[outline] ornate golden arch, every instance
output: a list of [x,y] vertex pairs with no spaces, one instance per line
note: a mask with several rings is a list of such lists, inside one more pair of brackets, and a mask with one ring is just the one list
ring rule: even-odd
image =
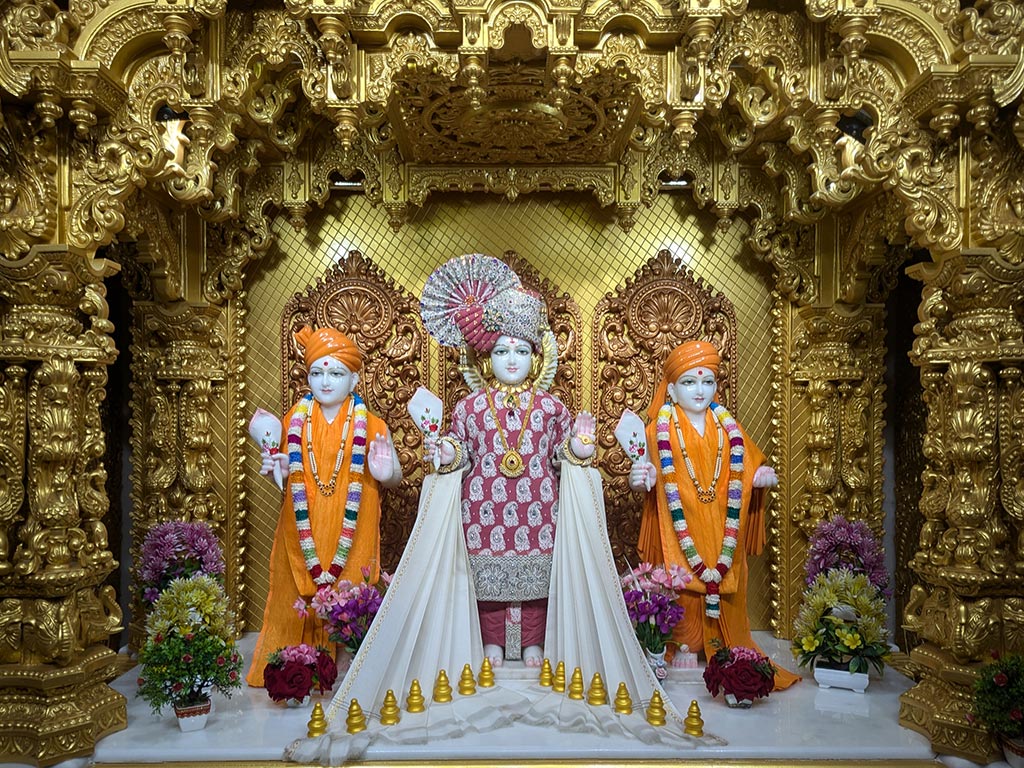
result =
[[614,436],[614,429],[625,408],[644,415],[653,397],[667,356],[676,345],[695,338],[710,341],[719,348],[722,359],[719,372],[719,400],[733,410],[737,395],[737,318],[732,303],[675,260],[669,251],[663,249],[621,287],[605,295],[597,306],[593,322],[593,356],[597,373],[593,389],[593,411],[597,418],[600,465],[605,474],[605,494],[609,534],[614,553],[636,563],[635,548],[639,532],[639,497],[629,490],[627,479],[630,463]]

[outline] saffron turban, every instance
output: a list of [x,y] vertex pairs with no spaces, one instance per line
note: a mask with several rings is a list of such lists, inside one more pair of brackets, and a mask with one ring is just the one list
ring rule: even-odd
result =
[[696,367],[706,367],[717,376],[721,359],[717,348],[709,342],[697,340],[692,340],[677,346],[668,356],[665,364],[663,377],[656,391],[648,412],[651,421],[656,419],[659,410],[667,401],[667,390],[669,384],[674,384],[683,373]]
[[360,371],[362,364],[362,353],[351,339],[336,329],[332,328],[322,328],[315,330],[306,326],[294,334],[294,339],[303,350],[304,360],[307,368],[316,360],[325,356],[331,356],[343,363],[350,371],[355,372]]

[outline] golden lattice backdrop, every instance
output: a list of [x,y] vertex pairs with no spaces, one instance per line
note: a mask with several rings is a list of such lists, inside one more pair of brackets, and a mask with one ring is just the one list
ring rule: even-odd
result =
[[[279,412],[281,400],[281,315],[287,301],[326,274],[331,265],[356,249],[400,287],[418,296],[430,272],[450,257],[474,251],[499,256],[511,249],[578,304],[582,323],[580,403],[591,404],[595,365],[590,327],[597,306],[606,293],[616,291],[662,249],[668,251],[713,289],[724,293],[734,305],[738,323],[738,416],[753,439],[771,456],[772,448],[772,295],[770,269],[754,261],[744,243],[747,228],[741,221],[724,230],[683,195],[662,195],[628,233],[615,224],[609,211],[599,207],[592,196],[581,194],[537,194],[511,202],[501,197],[434,196],[396,233],[389,224],[386,213],[358,195],[334,196],[322,211],[310,215],[306,229],[294,230],[283,217],[275,222],[276,245],[246,274],[246,301],[248,316],[246,386],[251,406]],[[246,622],[250,629],[259,628],[267,587],[267,565],[281,497],[274,484],[257,475],[258,455],[252,445],[247,480],[249,534],[245,565],[249,589]],[[771,610],[767,555],[752,564],[749,592],[753,627],[768,628]],[[440,381],[430,380],[431,388],[439,392]]]

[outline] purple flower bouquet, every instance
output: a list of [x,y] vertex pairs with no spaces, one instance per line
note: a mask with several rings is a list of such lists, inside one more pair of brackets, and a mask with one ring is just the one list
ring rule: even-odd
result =
[[649,563],[642,563],[622,576],[625,604],[640,644],[647,651],[657,654],[665,650],[666,643],[676,625],[682,620],[684,609],[675,602],[691,577],[685,570],[676,566],[653,566]]
[[820,573],[836,569],[845,569],[857,574],[865,574],[872,585],[883,595],[889,596],[889,577],[885,566],[883,549],[869,527],[863,521],[849,522],[840,514],[831,519],[820,521],[809,539],[809,549],[805,567],[807,576],[806,582],[809,586]]
[[[356,583],[342,580],[331,586],[321,587],[311,600],[310,605],[316,616],[324,622],[331,640],[342,645],[353,655],[357,652],[371,625],[383,601],[383,594],[390,577],[382,572],[382,587],[369,583],[369,569],[363,569],[364,581]],[[301,615],[306,616],[307,607],[301,599],[295,606]]]
[[139,572],[139,586],[143,601],[148,604],[154,603],[159,595],[174,579],[190,577],[198,573],[208,575],[220,581],[225,569],[223,554],[220,543],[208,525],[203,522],[171,521],[157,524],[151,528],[144,539]]

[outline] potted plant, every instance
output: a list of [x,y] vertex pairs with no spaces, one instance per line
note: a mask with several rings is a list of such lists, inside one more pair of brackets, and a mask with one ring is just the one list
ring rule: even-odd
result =
[[666,679],[668,670],[665,660],[666,645],[674,628],[683,619],[684,609],[676,602],[681,591],[692,576],[679,566],[655,566],[645,562],[621,576],[624,592],[623,596],[630,619],[637,637],[657,678]]
[[820,573],[806,591],[794,627],[792,653],[801,666],[813,665],[816,679],[821,687],[844,687],[863,693],[868,684],[868,669],[871,665],[881,674],[889,651],[883,599],[865,574],[856,574],[844,568]]
[[355,583],[342,579],[333,585],[320,587],[308,606],[301,598],[294,607],[305,618],[310,608],[324,623],[331,641],[337,643],[352,656],[357,652],[370,627],[383,601],[383,596],[391,576],[381,571],[381,584],[370,584],[369,579],[370,570],[364,566],[362,570],[363,580]]
[[173,706],[182,730],[195,730],[204,726],[210,710],[210,694],[215,690],[229,697],[241,684],[242,658],[234,641],[231,611],[222,586],[211,576],[199,575],[173,581],[158,597],[146,624],[147,639],[139,655],[142,670],[138,679],[138,695],[147,701],[156,714],[167,705]]
[[275,651],[268,658],[268,663],[264,670],[264,684],[270,698],[276,702],[285,701],[288,706],[299,706],[307,702],[314,687],[322,694],[333,686],[338,674],[337,666],[332,653],[323,647],[314,647],[304,643],[298,645],[286,646]]
[[805,565],[807,585],[811,585],[819,574],[830,570],[845,569],[857,574],[864,574],[872,585],[883,595],[889,596],[889,575],[886,569],[883,550],[880,543],[867,525],[861,521],[849,522],[840,514],[828,520],[823,520],[818,523],[809,539],[809,549]]
[[219,541],[207,524],[203,522],[171,521],[157,524],[149,530],[143,542],[139,572],[139,587],[143,602],[153,604],[159,595],[173,580],[203,573],[221,580],[224,570],[223,553]]
[[768,658],[755,649],[739,646],[730,648],[719,644],[716,651],[707,662],[703,675],[707,689],[714,698],[721,691],[728,706],[736,708],[749,708],[755,699],[768,696],[774,686],[775,676],[775,667]]
[[980,722],[1000,742],[1008,763],[1015,768],[1024,768],[1024,656],[1017,654],[998,655],[994,653],[994,660],[980,668],[974,690],[972,721]]

